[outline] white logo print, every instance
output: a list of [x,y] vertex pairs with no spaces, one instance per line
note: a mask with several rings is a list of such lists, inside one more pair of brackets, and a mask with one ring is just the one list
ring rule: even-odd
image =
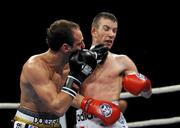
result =
[[108,117],[110,117],[112,114],[112,109],[110,105],[103,103],[105,104],[101,104],[100,107],[101,112],[103,116]]

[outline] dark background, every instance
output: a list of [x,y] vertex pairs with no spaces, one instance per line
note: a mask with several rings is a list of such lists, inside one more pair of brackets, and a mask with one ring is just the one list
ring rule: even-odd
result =
[[[179,61],[179,23],[180,23],[179,16],[179,7],[177,3],[171,2],[140,2],[102,1],[90,2],[86,1],[80,4],[70,1],[63,1],[68,3],[52,2],[39,4],[35,2],[15,2],[0,4],[3,8],[1,11],[1,47],[0,53],[1,61],[1,78],[0,103],[7,102],[15,103],[19,102],[20,91],[19,86],[19,77],[21,70],[21,68],[24,63],[31,55],[40,53],[47,50],[47,46],[45,42],[46,30],[54,20],[65,18],[64,19],[72,20],[80,24],[85,39],[86,47],[89,48],[91,41],[90,28],[93,17],[100,11],[108,11],[115,14],[119,21],[119,28],[117,36],[112,52],[119,54],[126,54],[135,62],[140,72],[148,76],[152,81],[153,88],[180,84],[179,74],[180,70]],[[158,95],[154,95],[148,100],[140,97],[138,98],[127,99],[128,103],[128,108],[124,115],[125,115],[127,122],[153,119],[174,117],[180,115],[179,92],[171,93]],[[13,117],[16,111],[15,109],[0,109],[0,128],[6,128]],[[75,115],[75,108],[70,108],[67,113],[68,123],[68,128],[73,128],[75,121],[73,115]],[[151,126],[154,128],[176,128],[180,125],[179,123],[165,126]]]

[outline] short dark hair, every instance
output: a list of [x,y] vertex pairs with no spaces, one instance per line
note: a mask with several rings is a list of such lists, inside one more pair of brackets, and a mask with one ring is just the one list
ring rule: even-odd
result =
[[118,22],[116,16],[113,14],[109,12],[101,12],[99,13],[94,17],[91,27],[95,27],[98,28],[99,26],[99,24],[98,23],[101,18],[103,18],[111,20],[114,22]]
[[47,30],[46,42],[47,42],[49,48],[54,51],[58,51],[60,47],[61,47],[63,43],[66,43],[70,45],[71,46],[73,46],[74,39],[73,35],[73,31],[71,30],[76,29],[81,27],[76,23],[72,21],[70,21],[63,19],[59,19],[61,20],[57,20],[51,24],[49,28]]

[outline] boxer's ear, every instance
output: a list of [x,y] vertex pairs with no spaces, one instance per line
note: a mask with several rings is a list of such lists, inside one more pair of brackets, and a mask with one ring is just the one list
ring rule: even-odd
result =
[[71,50],[70,46],[66,43],[65,43],[61,46],[61,50],[66,54],[69,54]]
[[92,27],[91,31],[91,35],[95,36],[96,32],[96,28],[94,27]]

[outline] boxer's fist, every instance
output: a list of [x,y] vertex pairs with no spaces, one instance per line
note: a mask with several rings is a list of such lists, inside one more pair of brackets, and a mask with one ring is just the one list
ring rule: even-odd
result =
[[143,93],[147,93],[149,95],[145,97],[149,97],[150,96],[152,92],[151,91],[151,81],[145,76],[139,73],[133,73],[128,75],[127,75],[123,77],[123,79],[122,83],[125,90],[133,94],[134,95],[138,95],[142,92],[143,95],[141,96],[146,95]]
[[102,43],[97,45],[96,45],[91,48],[90,51],[92,51],[95,55],[95,59],[96,57],[97,63],[98,63],[102,64],[105,60],[108,54],[108,47],[107,47],[103,44]]
[[80,86],[82,82],[92,73],[95,68],[97,64],[96,60],[90,51],[86,49],[82,49],[84,50],[74,52],[70,57],[69,61],[70,71],[69,76],[74,77],[79,83]]
[[67,77],[64,87],[63,86],[62,91],[72,96],[73,97],[75,97],[78,91],[80,86],[85,79],[92,73],[95,68],[97,64],[96,60],[90,51],[86,49],[84,49],[80,51],[76,51],[72,53],[69,59],[70,72]]
[[81,105],[82,110],[87,113],[90,114],[91,114],[97,117],[102,120],[102,121],[106,126],[114,124],[120,117],[121,111],[119,107],[114,104],[110,102],[97,100],[90,98],[85,97],[82,102]]

